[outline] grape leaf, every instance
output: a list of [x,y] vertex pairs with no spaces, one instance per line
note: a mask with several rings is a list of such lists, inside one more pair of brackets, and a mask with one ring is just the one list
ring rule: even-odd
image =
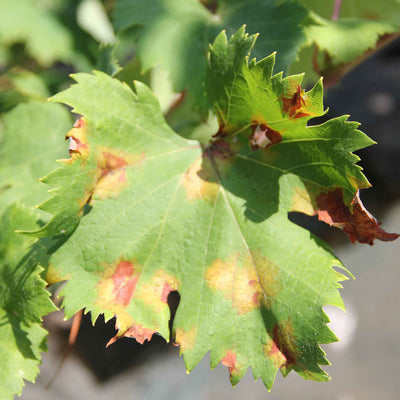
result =
[[[342,2],[340,9],[340,18],[352,17],[353,18],[360,18],[374,20],[383,20],[392,22],[398,24],[400,17],[400,0],[381,0],[377,2],[374,0],[347,0]],[[334,4],[317,0],[301,0],[301,2],[324,18],[330,18],[332,14]]]
[[43,249],[34,239],[18,235],[13,231],[17,228],[35,229],[37,217],[21,206],[10,205],[1,217],[0,226],[0,342],[1,351],[0,362],[1,367],[0,382],[0,398],[6,400],[14,398],[14,394],[20,394],[23,386],[23,379],[33,382],[39,371],[38,367],[41,357],[40,353],[46,351],[46,337],[47,333],[41,326],[42,317],[56,309],[49,298],[49,294],[45,289],[45,282],[40,276],[42,269],[38,264],[43,257]]
[[312,58],[313,67],[319,74],[324,76],[326,84],[330,81],[334,84],[342,76],[379,48],[394,39],[399,30],[398,23],[394,23],[385,21],[376,21],[358,18],[341,18],[335,21],[322,18],[314,13],[310,12],[309,22],[305,28],[305,33],[307,40],[304,47],[316,45],[316,50]]
[[[308,93],[301,89],[301,75],[282,78],[282,74],[272,75],[274,54],[258,62],[247,59],[257,37],[246,35],[242,27],[228,42],[224,32],[219,35],[210,49],[207,85],[207,92],[221,127],[207,147],[180,137],[166,125],[156,100],[144,83],[136,83],[136,94],[128,86],[102,73],[73,75],[77,83],[52,99],[69,105],[83,117],[71,134],[75,142],[71,160],[65,164],[65,169],[73,170],[80,197],[67,198],[63,206],[60,194],[54,197],[59,203],[58,215],[65,215],[66,209],[87,203],[88,208],[66,243],[52,256],[49,272],[57,280],[69,280],[62,293],[66,317],[83,308],[92,312],[93,320],[104,312],[106,320],[116,315],[117,335],[110,343],[122,336],[132,337],[142,343],[157,332],[169,341],[168,322],[170,313],[167,303],[168,294],[176,289],[180,295],[180,303],[173,324],[174,341],[179,345],[189,372],[209,350],[212,368],[220,362],[229,368],[232,384],[237,383],[249,367],[270,389],[278,369],[285,375],[293,369],[307,379],[328,380],[320,366],[328,363],[318,344],[337,340],[325,324],[328,320],[321,307],[328,304],[344,307],[337,288],[345,276],[332,267],[344,268],[324,243],[309,232],[289,221],[288,212],[320,213],[321,218],[334,224],[338,220],[330,207],[334,193],[338,202],[342,201],[350,227],[354,225],[352,203],[359,188],[369,186],[356,163],[359,159],[350,152],[374,143],[344,116],[317,126],[306,126],[311,117],[323,114],[321,81]],[[369,238],[385,238],[386,232],[380,234],[371,230]]]
[[[344,18],[337,21],[331,21],[320,18],[314,13],[313,18],[316,24],[306,27],[306,33],[310,40],[315,42],[320,50],[326,51],[329,55],[333,64],[349,62],[369,49],[374,48],[379,38],[387,34],[393,33],[398,30],[397,24],[377,21],[372,21],[355,18]],[[350,36],[352,40],[349,40]]]
[[[259,58],[276,50],[280,55],[275,69],[287,72],[297,58],[306,56],[312,59],[306,52],[299,53],[300,49],[315,44],[330,59],[319,62],[320,66],[317,72],[321,74],[343,63],[348,63],[375,46],[380,37],[398,31],[398,24],[381,21],[372,21],[354,18],[343,19],[335,22],[324,19],[299,2],[280,2],[273,0],[223,0],[216,2],[201,2],[197,0],[162,0],[152,1],[152,6],[139,0],[117,0],[114,13],[114,24],[119,30],[138,25],[142,29],[137,36],[138,54],[141,58],[145,70],[159,63],[170,75],[176,91],[188,90],[189,95],[193,95],[197,106],[201,108],[207,107],[204,96],[204,79],[206,68],[205,56],[208,49],[208,43],[213,41],[219,31],[224,28],[230,35],[245,23],[250,31],[259,32],[260,36],[253,50],[253,55]],[[192,38],[189,42],[186,37]]]
[[0,46],[10,46],[16,43],[25,43],[27,51],[30,55],[36,59],[41,66],[48,67],[56,61],[71,61],[73,52],[73,38],[67,28],[62,25],[52,13],[48,11],[39,2],[30,0],[2,0],[0,3]]
[[195,97],[197,106],[206,107],[204,95],[204,80],[206,69],[206,57],[208,46],[222,29],[226,29],[228,33],[232,33],[245,23],[249,30],[262,33],[254,50],[256,56],[260,57],[277,50],[281,55],[277,68],[285,70],[295,58],[298,48],[303,44],[305,37],[301,24],[307,13],[307,9],[296,3],[276,5],[276,0],[254,0],[218,1],[218,8],[214,14],[197,0],[153,0],[151,7],[141,0],[118,0],[115,5],[114,22],[117,29],[123,29],[135,25],[143,26],[138,38],[138,53],[143,63],[143,68],[147,69],[159,63],[164,69],[169,72],[176,91],[187,89]]
[[41,80],[39,76],[27,70],[20,68],[13,68],[0,76],[0,111],[9,110],[21,102],[32,100],[42,101],[49,97],[49,93],[45,83]]
[[119,73],[122,70],[114,53],[116,46],[109,44],[107,45],[101,45],[97,62],[96,69],[106,73],[113,77]]
[[29,206],[33,206],[47,198],[45,187],[37,180],[45,173],[54,166],[54,159],[67,156],[64,135],[70,125],[71,121],[68,111],[60,105],[36,102],[29,102],[17,106],[9,112],[3,115],[4,131],[0,141],[0,210],[3,210],[11,202],[19,200]]

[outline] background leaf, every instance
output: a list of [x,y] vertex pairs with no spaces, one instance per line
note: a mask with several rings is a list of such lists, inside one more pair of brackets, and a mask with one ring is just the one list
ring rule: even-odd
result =
[[[35,102],[30,102],[25,104],[20,104],[12,110],[3,115],[4,130],[0,144],[0,210],[4,210],[7,205],[14,201],[19,200],[28,206],[34,206],[47,198],[46,187],[38,181],[50,168],[54,167],[54,159],[67,156],[66,145],[64,139],[65,133],[71,125],[71,119],[67,110],[60,105]],[[45,219],[45,213],[41,214]]]
[[0,359],[2,372],[0,376],[0,398],[5,399],[13,399],[15,394],[20,394],[23,386],[23,379],[34,381],[37,374],[42,352],[47,350],[45,341],[47,333],[41,326],[42,317],[57,309],[49,299],[49,294],[45,289],[46,284],[40,275],[43,270],[38,264],[44,261],[46,257],[44,248],[34,239],[21,236],[13,232],[18,228],[33,229],[37,227],[36,221],[37,217],[21,206],[12,205],[3,213],[0,224],[0,345],[2,349]]

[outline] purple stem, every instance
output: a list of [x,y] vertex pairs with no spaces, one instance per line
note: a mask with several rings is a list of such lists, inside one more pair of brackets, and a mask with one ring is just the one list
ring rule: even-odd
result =
[[334,8],[331,19],[334,21],[336,21],[339,17],[342,1],[343,0],[335,0]]

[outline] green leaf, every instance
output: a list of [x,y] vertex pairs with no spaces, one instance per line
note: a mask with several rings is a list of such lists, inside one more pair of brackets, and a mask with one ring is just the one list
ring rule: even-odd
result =
[[108,44],[109,45],[102,45],[100,48],[100,52],[97,63],[96,69],[106,73],[112,77],[118,74],[122,70],[114,53],[116,46]]
[[[347,0],[342,2],[340,9],[340,18],[344,18],[348,17],[355,18],[361,18],[374,21],[383,20],[392,22],[398,25],[400,18],[400,0],[381,0],[378,2],[374,0]],[[324,18],[331,18],[334,6],[334,2],[323,2],[319,0],[301,0],[301,2]]]
[[25,104],[20,104],[3,116],[4,131],[0,141],[0,211],[4,209],[9,203],[18,200],[29,206],[34,206],[48,197],[44,185],[37,181],[45,172],[54,167],[54,159],[67,156],[67,152],[63,137],[71,124],[71,120],[68,111],[60,105],[46,103],[30,102]]
[[[249,31],[258,32],[260,36],[253,50],[254,56],[261,58],[266,54],[276,51],[281,55],[277,60],[276,70],[287,72],[295,61],[297,61],[291,71],[299,71],[297,65],[303,66],[306,60],[311,66],[312,54],[300,50],[315,44],[323,53],[318,61],[319,65],[318,73],[323,75],[329,69],[333,69],[344,63],[349,63],[369,50],[374,49],[378,41],[384,36],[398,31],[398,22],[382,21],[374,21],[358,18],[347,18],[334,22],[321,17],[299,2],[292,1],[258,0],[224,0],[216,2],[201,2],[197,0],[162,0],[152,1],[152,6],[139,0],[117,0],[114,13],[114,21],[116,28],[120,30],[133,26],[142,28],[138,35],[134,32],[138,45],[138,54],[141,58],[145,70],[159,64],[169,73],[176,91],[188,90],[198,108],[206,110],[207,104],[204,98],[204,78],[206,67],[205,55],[208,49],[208,43],[212,42],[221,29],[225,29],[229,35],[245,23]],[[324,11],[328,9],[332,12],[333,4],[328,6],[321,2]],[[305,56],[307,60],[298,59]]]
[[308,12],[305,8],[295,2],[277,5],[275,0],[254,0],[218,1],[218,8],[214,14],[197,0],[153,0],[151,7],[145,2],[138,0],[118,0],[115,5],[114,22],[117,29],[123,29],[135,25],[143,26],[138,38],[138,53],[142,60],[144,70],[158,64],[169,72],[176,91],[187,89],[195,99],[197,107],[203,108],[207,107],[204,95],[204,80],[206,69],[206,56],[209,44],[223,28],[232,33],[245,23],[250,31],[260,32],[260,38],[255,48],[255,55],[260,57],[277,50],[281,55],[277,68],[286,70],[296,56],[298,49],[305,41],[302,23]]
[[10,46],[16,43],[25,43],[27,52],[38,61],[41,66],[48,67],[56,61],[71,61],[73,45],[73,40],[71,35],[67,28],[62,25],[51,12],[47,10],[38,1],[26,0],[2,0],[0,3],[0,46]]
[[46,351],[46,337],[47,333],[41,326],[42,317],[57,309],[49,298],[49,294],[45,289],[46,284],[40,276],[43,268],[38,265],[43,258],[44,249],[34,239],[21,236],[13,232],[18,228],[33,229],[37,227],[36,221],[37,217],[21,206],[11,205],[2,215],[0,223],[0,342],[1,351],[0,360],[1,365],[0,384],[0,399],[12,399],[14,395],[20,394],[23,386],[23,379],[33,382],[39,371],[38,366],[41,359],[41,352]]
[[[301,58],[308,55],[310,65],[312,57],[313,67],[317,73],[324,76],[328,83],[330,79],[335,83],[345,73],[385,44],[396,37],[395,34],[399,31],[399,27],[398,23],[383,21],[377,21],[351,17],[345,18],[341,18],[335,21],[325,19],[310,11],[310,15],[304,30],[307,40],[304,46],[303,50],[309,47],[315,47],[314,53],[311,58],[304,50],[299,56],[300,60],[304,67],[306,60],[302,60]],[[297,66],[292,66],[291,71],[295,71]]]
[[[346,277],[332,267],[344,268],[323,242],[306,230],[289,221],[288,211],[316,214],[324,221],[341,226],[352,240],[371,242],[375,238],[394,240],[373,221],[357,226],[365,216],[354,199],[358,188],[368,186],[351,152],[373,143],[345,117],[337,118],[317,126],[306,126],[311,117],[323,114],[321,81],[307,94],[300,87],[302,76],[282,78],[282,74],[272,75],[274,55],[257,62],[247,57],[256,39],[240,29],[228,43],[225,33],[219,34],[210,51],[207,86],[208,97],[218,117],[220,129],[207,146],[181,138],[166,125],[155,97],[145,85],[136,82],[136,91],[102,73],[74,75],[77,83],[53,99],[67,104],[84,117],[72,133],[76,150],[65,169],[73,171],[76,185],[85,189],[65,199],[54,218],[65,215],[67,209],[86,202],[88,209],[68,240],[52,257],[49,272],[69,281],[63,290],[65,313],[68,318],[82,308],[92,312],[93,320],[104,312],[106,320],[116,315],[117,337],[130,336],[142,343],[157,331],[168,341],[170,313],[167,300],[170,291],[178,290],[180,302],[173,324],[174,341],[179,345],[189,372],[209,350],[212,368],[220,362],[229,368],[232,384],[237,383],[249,367],[270,389],[279,368],[285,376],[292,368],[307,379],[328,380],[320,366],[328,363],[318,344],[337,340],[325,324],[328,320],[321,307],[328,304],[344,307],[337,288]],[[60,180],[59,194],[72,187]],[[338,223],[337,209],[345,219]]]
[[47,87],[39,76],[27,70],[20,68],[13,68],[6,73],[0,76],[0,111],[9,110],[19,103],[31,100],[44,101],[49,95]]

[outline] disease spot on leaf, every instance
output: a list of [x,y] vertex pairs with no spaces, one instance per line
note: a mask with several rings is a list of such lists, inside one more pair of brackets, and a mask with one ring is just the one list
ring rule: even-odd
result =
[[280,321],[274,325],[272,332],[272,344],[270,341],[263,347],[264,355],[271,358],[276,365],[279,365],[279,368],[291,366],[296,364],[300,354],[297,344],[293,325],[290,320]]
[[215,182],[210,181],[214,176],[210,160],[198,158],[185,174],[182,180],[182,185],[186,191],[187,199],[191,201],[199,199],[207,201],[213,202],[219,190],[219,185]]
[[253,132],[250,138],[250,143],[253,150],[257,150],[257,149],[269,147],[282,141],[282,136],[278,131],[274,130],[265,124],[258,124],[251,127]]
[[109,340],[108,344],[107,342],[107,347],[113,343],[117,340],[122,337],[130,337],[136,339],[137,343],[143,344],[145,340],[146,340],[150,341],[155,331],[151,329],[143,327],[143,325],[134,323],[130,327],[122,336],[118,336],[118,335]]
[[115,197],[128,185],[126,177],[126,167],[138,163],[143,160],[144,155],[139,155],[128,153],[105,147],[100,147],[97,152],[97,163],[99,171],[98,172],[99,176],[93,194],[93,198],[98,199],[112,198]]
[[237,150],[234,144],[227,142],[223,140],[219,140],[214,142],[205,150],[204,155],[205,159],[209,158],[216,161],[226,161],[225,165],[230,165],[232,158]]
[[290,118],[299,118],[311,115],[307,110],[307,96],[304,89],[301,89],[301,85],[297,85],[296,90],[291,97],[282,97],[283,104],[283,108],[284,112],[288,113]]
[[79,158],[83,159],[87,159],[89,155],[90,150],[89,149],[87,138],[87,121],[83,118],[79,118],[75,123],[72,128],[67,134],[65,138],[70,140],[69,149],[69,153],[72,159],[73,160]]
[[319,209],[318,214],[319,220],[323,221],[330,225],[342,229],[349,237],[352,243],[358,241],[361,243],[366,243],[373,245],[374,240],[377,239],[384,241],[391,241],[396,239],[400,236],[395,233],[388,233],[379,227],[380,224],[364,207],[359,197],[358,191],[349,207],[343,203],[343,195],[341,189],[337,189],[327,193],[320,193],[316,198],[317,204]]
[[246,257],[245,265],[249,268],[256,268],[257,272],[257,277],[261,283],[260,289],[257,293],[257,302],[262,302],[267,307],[271,307],[274,299],[283,288],[282,284],[279,278],[279,267],[272,261],[255,250],[251,250],[251,256]]
[[253,255],[246,257],[242,263],[239,262],[239,256],[233,257],[225,262],[217,259],[206,269],[205,278],[210,288],[215,291],[220,291],[226,299],[232,301],[232,306],[236,309],[239,314],[245,314],[260,307],[262,302],[268,306],[276,295],[281,289],[280,284],[276,277],[277,273],[276,266],[265,258],[257,254],[255,259]]
[[177,278],[160,269],[159,268],[149,282],[142,283],[138,289],[135,293],[134,297],[141,300],[145,304],[149,306],[158,313],[167,307],[167,302],[168,296],[171,291],[178,290],[179,282]]
[[264,356],[271,359],[275,368],[280,368],[285,365],[286,361],[286,358],[279,349],[276,342],[272,339],[271,339],[264,345],[263,346],[263,352]]
[[46,275],[46,280],[48,284],[52,284],[64,281],[70,279],[70,274],[65,275],[61,275],[60,272],[54,265],[50,264],[47,270]]
[[176,344],[180,346],[180,354],[184,353],[183,352],[192,350],[194,348],[196,341],[197,333],[198,329],[197,326],[192,326],[189,330],[185,331],[184,329],[180,328],[176,328],[175,333],[175,340]]
[[294,193],[292,197],[292,202],[290,211],[295,211],[304,213],[308,215],[315,215],[315,211],[312,199],[310,192],[302,188],[294,187]]
[[107,267],[102,278],[98,283],[97,286],[98,297],[96,303],[105,309],[113,312],[117,316],[116,327],[124,333],[133,323],[132,319],[125,309],[133,297],[140,274],[141,266],[134,262],[123,260],[113,265]]
[[221,363],[222,365],[227,366],[229,370],[230,376],[235,376],[240,375],[241,366],[239,362],[237,361],[237,357],[236,353],[231,350],[228,350],[225,356],[222,358]]

